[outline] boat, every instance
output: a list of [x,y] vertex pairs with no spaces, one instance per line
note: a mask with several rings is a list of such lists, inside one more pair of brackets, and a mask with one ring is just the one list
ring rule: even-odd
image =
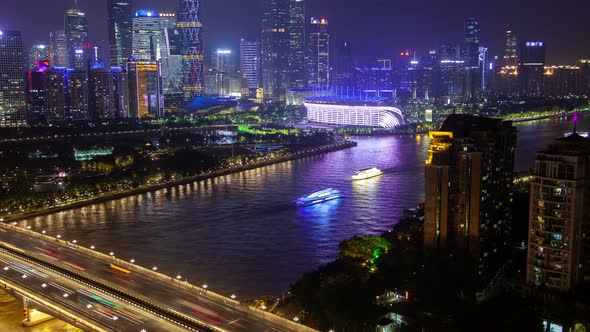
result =
[[373,168],[368,168],[359,170],[353,174],[352,179],[354,180],[361,180],[370,178],[383,174],[383,172],[379,169],[375,167],[371,167]]
[[295,203],[300,206],[307,206],[324,202],[336,199],[343,197],[343,194],[339,190],[331,188],[327,188],[322,190],[316,191],[308,195],[303,196],[296,200],[295,199]]

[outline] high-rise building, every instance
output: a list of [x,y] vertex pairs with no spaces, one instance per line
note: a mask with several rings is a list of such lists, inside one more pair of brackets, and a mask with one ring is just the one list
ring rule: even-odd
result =
[[184,99],[186,101],[203,94],[203,51],[202,28],[200,13],[200,0],[177,0],[177,27],[180,33],[182,64],[182,71]]
[[233,50],[229,49],[215,49],[214,54],[213,71],[214,70],[220,73],[224,73],[224,76],[229,77],[237,77],[238,69],[237,60],[237,56]]
[[463,92],[463,98],[465,102],[473,103],[481,92],[481,86],[482,80],[481,73],[482,69],[480,65],[480,54],[479,50],[480,46],[480,27],[479,20],[475,18],[470,18],[465,21],[465,34],[463,54],[465,63],[465,82]]
[[80,70],[67,70],[67,90],[68,92],[66,101],[67,103],[67,120],[84,120],[89,119],[89,115],[88,111],[89,101],[88,76],[88,72]]
[[496,74],[494,90],[501,95],[511,96],[515,96],[519,94],[518,79],[518,67],[519,63],[517,38],[515,32],[511,30],[507,30],[505,33],[506,36],[504,53],[501,59],[500,67]]
[[582,89],[582,93],[588,95],[590,95],[590,59],[578,59],[577,62],[577,66],[580,67],[580,72]]
[[28,54],[28,61],[27,70],[34,71],[38,69],[39,62],[41,62],[46,60],[50,60],[49,46],[44,44],[38,44],[32,46]]
[[41,119],[41,118],[45,117],[46,110],[45,105],[46,81],[46,77],[45,73],[50,66],[48,59],[43,61],[39,61],[37,68],[33,70],[29,70],[27,73],[27,92],[26,96],[31,118]]
[[346,40],[338,40],[333,43],[334,47],[334,52],[332,64],[333,69],[331,77],[331,84],[335,86],[344,86],[348,87],[353,85],[351,81],[354,67],[350,42]]
[[60,30],[50,33],[50,39],[49,46],[50,50],[49,53],[51,66],[56,67],[68,67],[68,62],[69,58],[68,55],[67,38],[64,30]]
[[129,105],[128,100],[128,88],[127,73],[123,71],[120,67],[114,67],[109,70],[103,68],[97,69],[91,69],[89,75],[89,112],[92,119],[118,118],[127,117]]
[[177,24],[176,13],[166,13],[160,12],[159,15],[160,29],[165,29],[176,28]]
[[48,121],[66,120],[67,116],[68,103],[67,99],[68,91],[68,71],[63,67],[52,67],[45,72],[45,93],[44,97],[45,101],[45,116]]
[[[174,27],[172,28],[164,28],[160,31],[159,54],[159,59],[161,59],[162,73],[164,88],[164,92],[167,105],[182,103],[183,95],[183,84],[182,57],[180,53],[181,49],[180,30]],[[172,14],[163,14],[166,15],[174,15]],[[160,16],[162,19],[162,12]]]
[[307,55],[307,85],[312,87],[315,86],[326,86],[330,85],[330,36],[328,30],[328,20],[325,18],[311,18],[308,32]]
[[305,87],[306,83],[305,78],[306,77],[305,70],[305,41],[306,43],[305,26],[306,22],[305,17],[305,0],[290,0],[289,5],[289,21],[288,25],[289,51],[289,88],[293,88],[296,89]]
[[127,71],[129,87],[129,116],[135,118],[160,118],[164,116],[164,98],[163,85],[161,73],[161,65],[159,61],[144,61],[134,60],[127,62]]
[[520,46],[518,72],[520,96],[525,97],[539,97],[543,95],[543,82],[545,59],[545,46],[543,42],[535,41],[522,42]]
[[125,62],[132,56],[132,19],[133,13],[131,0],[108,0],[108,25],[109,33],[110,55],[110,66],[124,66]]
[[242,77],[246,79],[248,87],[251,91],[257,89],[260,85],[260,46],[259,42],[255,41],[249,41],[241,38],[240,45],[240,70]]
[[425,247],[474,258],[477,263],[474,272],[485,280],[490,280],[503,264],[509,247],[509,236],[511,228],[511,217],[514,152],[516,141],[516,131],[510,122],[470,115],[452,114],[446,119],[439,131],[430,131],[431,142],[425,169],[425,206],[424,239]]
[[288,30],[290,22],[290,0],[265,0],[262,22],[261,48],[262,80],[263,91],[266,99],[271,99],[278,100],[286,98],[286,94],[289,83],[289,78],[290,36]]
[[132,57],[139,60],[156,60],[156,46],[154,43],[154,38],[159,39],[160,35],[160,28],[159,15],[156,11],[143,9],[136,11],[132,20]]
[[558,66],[545,66],[544,71],[543,84],[544,96],[559,97],[571,95],[580,95],[584,94],[584,90],[582,78],[582,71],[580,67],[575,65],[562,65]]
[[20,31],[0,31],[0,127],[15,126],[21,126],[26,124],[25,75],[25,68],[24,63],[22,39]]
[[537,152],[531,184],[531,190],[528,249],[526,275],[527,284],[536,287],[542,287],[550,290],[569,291],[573,290],[590,277],[590,206],[590,139],[584,138],[575,133],[559,139],[544,150]]
[[70,9],[66,12],[65,19],[65,32],[67,40],[68,60],[68,65],[78,70],[85,70],[87,65],[86,60],[83,55],[83,47],[88,41],[88,22],[85,13],[77,9]]

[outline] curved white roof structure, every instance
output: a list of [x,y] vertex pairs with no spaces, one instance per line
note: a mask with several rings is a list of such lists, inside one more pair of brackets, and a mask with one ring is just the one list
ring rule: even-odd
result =
[[364,126],[388,128],[392,128],[404,124],[404,119],[401,110],[395,107],[387,106],[375,106],[369,105],[365,106],[357,105],[342,105],[328,104],[308,103],[304,103],[307,109],[307,117],[310,121],[325,124],[348,126]]

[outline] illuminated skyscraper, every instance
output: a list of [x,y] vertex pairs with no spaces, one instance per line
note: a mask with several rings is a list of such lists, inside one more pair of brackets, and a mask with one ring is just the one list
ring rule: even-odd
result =
[[108,23],[109,33],[110,55],[110,62],[111,66],[124,66],[125,62],[132,56],[132,18],[133,14],[132,9],[132,0],[108,0]]
[[127,63],[127,69],[129,88],[129,116],[135,118],[161,118],[164,114],[164,96],[161,72],[161,66],[159,61],[144,61],[134,60]]
[[545,46],[543,42],[535,41],[528,41],[520,44],[520,49],[518,71],[519,88],[521,97],[539,97],[543,95],[543,82],[545,58]]
[[21,31],[0,31],[0,127],[15,126],[20,126],[25,125],[26,116],[25,111],[25,72]]
[[528,251],[526,274],[526,283],[531,286],[562,291],[572,291],[590,278],[590,209],[590,139],[582,137],[576,133],[559,139],[548,147],[538,152],[532,172],[529,226]]
[[279,100],[285,98],[289,82],[290,64],[289,66],[290,48],[290,36],[288,30],[290,23],[290,4],[291,0],[265,0],[262,22],[262,40],[261,38],[262,57],[261,61],[262,67],[262,84],[264,92],[264,98],[269,99]]
[[240,47],[240,69],[242,77],[246,78],[249,89],[257,89],[260,85],[260,46],[259,42],[255,41],[249,41],[241,38]]
[[98,69],[91,69],[89,75],[89,114],[92,119],[105,119],[126,117],[128,113],[128,88],[127,73],[122,71],[121,67],[114,67],[110,70],[102,68]]
[[136,11],[132,20],[132,57],[139,60],[156,60],[156,46],[154,42],[160,37],[160,22],[158,13],[152,10],[146,10],[145,9]]
[[481,76],[480,74],[482,69],[479,65],[479,59],[480,51],[479,53],[480,39],[480,27],[479,20],[475,18],[470,18],[465,21],[465,34],[463,54],[463,59],[465,67],[465,82],[463,91],[464,95],[464,100],[467,102],[473,103],[479,95],[481,91]]
[[307,85],[311,87],[316,86],[328,86],[330,83],[330,63],[329,59],[330,47],[330,36],[328,32],[328,20],[325,18],[311,18],[309,27],[307,47]]
[[41,62],[41,61],[50,60],[49,45],[39,44],[37,45],[33,45],[30,50],[28,54],[28,59],[27,70],[37,71],[38,67],[38,61]]
[[508,30],[504,33],[506,34],[505,47],[502,63],[502,67],[507,67],[515,69],[518,64],[518,46],[516,33],[511,30]]
[[289,7],[289,21],[288,25],[289,43],[290,52],[289,57],[289,88],[302,88],[306,85],[305,76],[305,41],[306,37],[305,32],[305,26],[306,22],[305,17],[305,0],[290,0]]
[[196,96],[201,96],[203,93],[203,57],[202,24],[200,18],[200,0],[177,0],[177,27],[180,33],[180,42],[182,61],[182,74],[183,82],[184,100],[188,101]]
[[88,41],[88,23],[84,12],[77,9],[71,9],[66,12],[65,19],[65,32],[67,40],[68,56],[68,65],[78,70],[85,70],[87,65],[83,55],[83,47]]
[[67,120],[85,120],[89,118],[88,110],[89,102],[88,77],[88,71],[77,70],[73,71],[69,69],[67,71],[67,86],[68,90],[67,107]]
[[50,59],[50,63],[52,67],[68,67],[68,63],[69,57],[68,58],[67,38],[64,30],[60,30],[50,33],[50,41],[49,46],[50,50],[49,53]]

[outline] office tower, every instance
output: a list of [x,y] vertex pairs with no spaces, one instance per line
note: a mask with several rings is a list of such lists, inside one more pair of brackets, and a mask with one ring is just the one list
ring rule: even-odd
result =
[[54,67],[68,67],[68,58],[67,38],[64,30],[60,30],[50,33],[50,40],[49,44],[50,52],[49,51],[51,66]]
[[465,34],[463,54],[463,61],[465,61],[465,82],[463,92],[464,96],[463,97],[465,102],[474,103],[481,91],[481,74],[480,76],[481,68],[479,63],[480,29],[479,20],[474,18],[470,18],[465,21],[464,29],[465,27]]
[[165,29],[176,28],[177,22],[175,13],[164,13],[160,12],[159,15],[160,29]]
[[65,120],[67,117],[67,105],[68,85],[68,71],[63,67],[51,67],[45,73],[45,114],[47,121]]
[[511,30],[507,30],[505,33],[505,48],[504,53],[501,59],[499,70],[497,72],[495,86],[494,88],[497,93],[508,96],[515,96],[519,94],[518,79],[518,67],[519,63],[517,38],[515,32]]
[[44,44],[38,44],[32,46],[28,54],[28,61],[27,70],[34,71],[38,69],[39,62],[45,61],[46,60],[50,60],[50,53],[49,46]]
[[334,45],[334,52],[332,64],[333,69],[331,77],[331,84],[335,86],[346,87],[352,86],[352,75],[354,67],[352,56],[352,51],[351,46],[349,41],[343,40],[337,40],[333,43]]
[[306,37],[305,32],[305,0],[289,0],[289,18],[288,27],[289,49],[289,88],[302,88],[306,86],[305,75],[305,41]]
[[227,77],[237,77],[238,70],[237,59],[237,55],[230,49],[216,49],[214,52],[213,70],[222,73]]
[[89,101],[88,78],[88,72],[85,70],[71,70],[67,69],[67,89],[68,93],[66,102],[67,106],[67,120],[84,120],[89,119],[88,109]]
[[20,31],[0,31],[0,127],[22,126],[26,124],[25,73],[22,40]]
[[194,97],[199,96],[203,94],[203,57],[202,24],[200,20],[200,0],[177,0],[177,27],[180,33],[182,64],[182,70],[184,101],[188,101]]
[[[166,99],[166,104],[178,104],[182,102],[183,96],[183,84],[182,57],[180,53],[181,49],[180,29],[174,28],[164,28],[160,30],[159,55],[159,59],[161,59],[162,73],[164,88],[164,92]],[[162,14],[159,15],[162,19]]]
[[144,61],[134,60],[127,62],[127,71],[129,87],[129,116],[135,118],[161,118],[164,114],[164,96],[162,79],[161,74],[161,66],[159,61]]
[[240,70],[241,74],[247,81],[247,85],[250,90],[256,90],[260,85],[260,46],[259,42],[255,41],[249,41],[241,38],[240,45]]
[[151,10],[142,9],[135,12],[134,16],[132,19],[132,57],[139,60],[156,60],[156,47],[153,38],[160,38],[160,25],[158,13]]
[[531,190],[528,249],[526,275],[526,284],[536,287],[542,287],[549,290],[572,291],[590,277],[590,204],[590,139],[584,138],[575,133],[556,140],[548,147],[541,151],[537,152],[531,184]]
[[387,66],[385,67],[358,67],[354,69],[352,76],[353,87],[347,88],[345,92],[343,92],[348,98],[357,99],[361,99],[375,96],[379,97],[384,96],[394,97],[394,89],[393,85],[394,73],[392,66]]
[[328,30],[328,20],[325,18],[311,18],[308,32],[307,55],[307,85],[312,87],[315,86],[328,86],[330,83],[330,63],[329,59],[330,47],[330,38]]
[[89,114],[92,119],[106,119],[126,117],[128,113],[128,90],[127,73],[122,71],[121,67],[114,67],[110,70],[102,68],[98,69],[91,69],[89,75]]
[[430,132],[431,143],[425,168],[425,206],[424,239],[425,247],[450,253],[454,255],[470,257],[477,263],[474,272],[485,280],[489,280],[498,270],[503,263],[509,248],[508,238],[510,234],[514,153],[516,141],[516,131],[510,122],[470,115],[451,114],[445,121],[440,130]]
[[511,30],[507,30],[505,33],[506,37],[504,54],[502,60],[502,67],[507,67],[513,70],[516,70],[518,65],[518,46],[516,33]]
[[79,70],[85,70],[87,65],[83,55],[83,47],[88,41],[88,23],[84,12],[77,9],[70,9],[66,12],[65,19],[65,32],[67,40],[68,60],[68,66]]
[[433,90],[435,97],[438,97],[444,104],[453,104],[461,101],[463,94],[465,83],[465,61],[461,59],[459,48],[455,45],[444,43],[439,48],[435,70],[434,85]]
[[38,119],[45,117],[46,110],[45,105],[46,81],[46,77],[45,73],[50,66],[48,59],[43,61],[39,61],[37,67],[33,70],[29,70],[27,73],[27,92],[26,96],[31,118]]
[[543,95],[543,81],[545,58],[545,46],[543,42],[533,41],[522,42],[520,46],[518,72],[520,96],[525,97],[539,97]]
[[132,19],[133,13],[131,0],[108,0],[108,21],[110,52],[110,66],[124,66],[125,62],[132,56]]
[[265,0],[263,6],[261,45],[262,83],[264,95],[265,99],[281,100],[286,98],[286,91],[288,87],[289,74],[290,68],[289,64],[290,50],[290,45],[288,29],[289,26],[290,0]]

